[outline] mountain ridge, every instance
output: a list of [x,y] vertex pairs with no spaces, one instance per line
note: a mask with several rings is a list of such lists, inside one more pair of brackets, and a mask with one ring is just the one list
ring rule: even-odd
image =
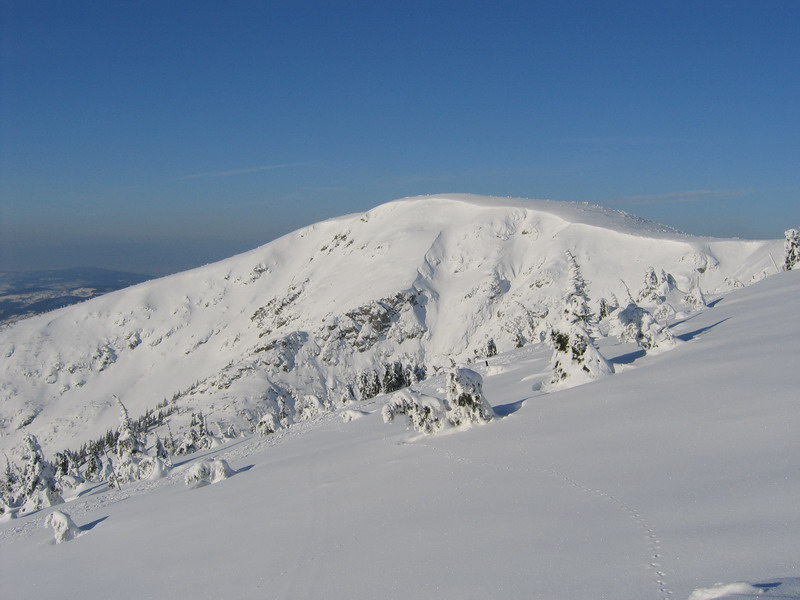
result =
[[7,450],[18,444],[24,430],[36,433],[50,451],[74,446],[116,424],[115,394],[137,415],[167,399],[176,399],[178,424],[196,409],[223,423],[245,428],[268,412],[289,411],[286,426],[370,393],[390,387],[487,354],[490,339],[498,352],[540,341],[547,314],[558,303],[565,276],[563,250],[573,251],[591,285],[591,298],[626,297],[625,283],[635,293],[649,266],[668,271],[684,292],[698,285],[708,294],[758,280],[772,270],[769,254],[778,251],[782,241],[742,241],[688,236],[624,213],[590,205],[456,194],[407,198],[383,204],[366,212],[329,219],[298,230],[251,251],[206,266],[151,281],[72,307],[23,321],[0,334],[0,353],[6,365],[0,380],[0,445]]

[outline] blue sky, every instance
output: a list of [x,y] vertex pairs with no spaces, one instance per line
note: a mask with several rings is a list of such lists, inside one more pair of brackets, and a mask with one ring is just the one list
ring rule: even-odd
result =
[[363,210],[398,197],[430,193],[461,192],[597,202],[704,235],[777,238],[800,218],[800,1],[477,2],[281,2],[80,2],[0,1],[0,269],[56,268],[89,265],[162,274],[223,258],[320,219]]

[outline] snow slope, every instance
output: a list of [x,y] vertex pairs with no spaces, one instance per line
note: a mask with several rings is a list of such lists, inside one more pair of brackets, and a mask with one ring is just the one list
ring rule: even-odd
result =
[[384,204],[368,212],[325,221],[300,230],[250,252],[201,268],[146,283],[22,322],[0,333],[0,449],[16,456],[24,432],[37,434],[47,453],[78,446],[116,426],[118,410],[111,396],[118,395],[135,418],[164,400],[172,400],[178,412],[172,426],[179,427],[194,410],[202,410],[210,421],[246,427],[265,413],[287,411],[286,426],[363,397],[395,366],[411,380],[486,354],[491,339],[501,353],[540,339],[544,317],[560,298],[566,271],[564,249],[573,252],[591,285],[592,299],[626,296],[624,280],[635,294],[648,267],[669,271],[684,292],[698,284],[708,294],[755,281],[775,270],[769,255],[782,256],[781,241],[746,241],[691,237],[630,215],[591,205],[462,195],[411,198]]
[[[385,395],[316,416],[268,437],[239,440],[214,452],[238,471],[230,478],[195,490],[183,484],[183,475],[202,454],[175,468],[167,479],[138,483],[107,493],[102,485],[58,509],[68,512],[85,533],[67,544],[51,545],[53,534],[42,526],[48,510],[0,525],[0,580],[4,597],[157,598],[171,596],[198,598],[362,598],[483,599],[487,598],[648,600],[715,598],[800,598],[797,582],[800,539],[800,474],[798,470],[800,406],[797,393],[800,271],[778,274],[743,290],[727,292],[713,306],[674,325],[680,342],[673,350],[645,356],[634,346],[604,340],[603,353],[615,362],[617,374],[586,385],[547,394],[538,391],[550,353],[534,345],[515,349],[472,366],[484,375],[484,390],[501,418],[483,426],[439,436],[421,436],[379,418]],[[417,384],[417,389],[441,397],[444,375]]]

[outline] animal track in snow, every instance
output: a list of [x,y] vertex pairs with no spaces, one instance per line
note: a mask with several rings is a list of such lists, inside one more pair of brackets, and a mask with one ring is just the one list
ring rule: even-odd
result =
[[649,547],[651,558],[647,565],[653,573],[653,580],[661,595],[659,600],[671,600],[674,595],[667,585],[666,579],[667,575],[659,561],[661,557],[661,541],[649,523],[643,518],[638,510],[617,497],[602,490],[588,487],[583,485],[574,479],[555,469],[543,469],[539,471],[559,479],[581,492],[592,495],[605,500],[613,504],[633,518],[644,534],[644,538]]
[[667,581],[667,575],[661,564],[661,541],[651,526],[642,516],[640,511],[608,492],[586,486],[560,471],[554,468],[540,468],[534,469],[517,467],[513,468],[506,464],[498,464],[486,461],[478,461],[460,456],[445,448],[428,443],[416,442],[421,445],[443,454],[449,459],[461,463],[490,468],[500,471],[515,471],[528,473],[535,471],[559,480],[578,491],[604,500],[612,504],[632,518],[643,533],[643,537],[648,547],[649,555],[646,563],[653,576],[653,583],[658,588],[659,600],[674,600],[674,593],[669,588]]

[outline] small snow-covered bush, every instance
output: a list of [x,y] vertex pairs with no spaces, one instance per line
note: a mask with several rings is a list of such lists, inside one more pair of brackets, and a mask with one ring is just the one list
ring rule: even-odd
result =
[[611,321],[609,332],[617,337],[623,342],[633,341],[643,349],[648,350],[655,348],[661,345],[674,343],[673,337],[669,328],[658,323],[650,312],[634,303],[630,303],[625,307],[614,312]]
[[140,462],[140,479],[156,480],[166,477],[169,471],[169,466],[165,460],[157,456],[152,457],[147,457]]
[[408,426],[419,432],[429,434],[435,433],[443,427],[445,410],[443,405],[438,399],[407,390],[397,394],[382,407],[382,418],[385,423],[391,423],[397,415],[405,415]]
[[82,533],[79,527],[77,527],[68,514],[56,510],[47,515],[45,522],[45,527],[52,527],[54,531],[55,543],[58,544],[66,542],[78,537]]
[[684,301],[692,311],[699,311],[707,307],[707,303],[703,294],[699,287],[695,286],[684,296]]
[[494,412],[491,406],[483,396],[482,387],[483,381],[480,374],[467,368],[455,368],[448,375],[447,400],[446,416],[449,422],[456,426],[468,423],[488,423],[494,416]]
[[351,409],[341,411],[340,417],[343,423],[348,423],[361,418],[365,416],[369,413],[363,411]]
[[606,360],[595,346],[593,338],[581,327],[577,324],[570,325],[561,323],[561,329],[553,329],[548,339],[553,351],[550,363],[551,378],[543,384],[542,389],[549,390],[558,387],[564,387],[583,384],[600,377],[614,372],[613,365]]
[[383,422],[390,423],[399,415],[405,415],[408,426],[421,433],[434,434],[446,426],[456,426],[487,423],[494,418],[494,411],[482,394],[482,377],[477,372],[464,368],[455,368],[449,373],[446,399],[442,400],[410,390],[405,390],[395,395],[382,409]]
[[320,398],[312,394],[305,394],[296,399],[296,404],[295,406],[298,420],[310,420],[326,412],[326,408]]
[[185,478],[185,485],[196,486],[216,483],[232,476],[235,473],[225,460],[219,459],[212,459],[200,461],[191,466],[187,472]]
[[657,319],[655,320],[664,321],[676,315],[678,313],[673,306],[669,302],[664,302],[656,307],[652,314]]
[[255,432],[262,437],[265,437],[273,433],[278,430],[280,426],[277,418],[273,411],[269,410],[263,415],[262,415],[255,427]]

